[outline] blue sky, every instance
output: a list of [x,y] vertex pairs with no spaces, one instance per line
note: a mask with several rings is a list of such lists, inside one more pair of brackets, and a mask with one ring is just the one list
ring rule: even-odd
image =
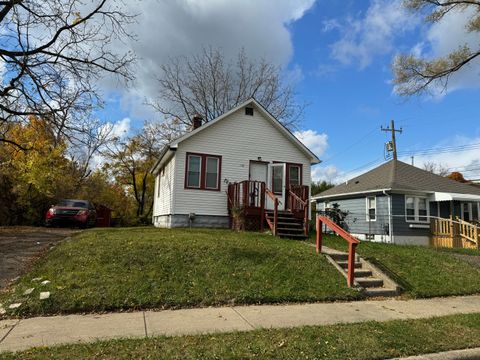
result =
[[[415,155],[415,164],[420,166],[427,161],[434,161],[454,170],[475,169],[464,173],[467,178],[480,178],[480,148],[474,146],[480,142],[479,106],[479,63],[474,63],[452,78],[446,92],[440,93],[434,88],[434,95],[407,99],[396,96],[392,84],[391,64],[396,53],[416,52],[428,57],[444,54],[458,47],[460,39],[478,47],[477,34],[466,34],[462,24],[468,14],[462,13],[453,14],[440,24],[425,24],[421,17],[407,14],[396,0],[348,1],[231,1],[213,0],[206,4],[191,0],[178,0],[169,5],[146,1],[141,24],[149,24],[149,14],[160,14],[150,29],[142,26],[137,43],[132,45],[141,58],[138,83],[134,89],[108,89],[107,107],[98,115],[106,121],[116,122],[119,128],[128,132],[139,128],[144,120],[157,116],[142,104],[144,99],[155,93],[155,85],[149,80],[166,56],[193,53],[199,46],[210,45],[222,47],[227,55],[235,54],[242,45],[251,56],[262,56],[284,67],[286,77],[295,80],[298,102],[307,103],[302,129],[324,163],[314,169],[314,179],[340,181],[367,170],[366,164],[374,162],[370,167],[383,161],[383,145],[389,136],[380,130],[381,125],[387,126],[391,118],[405,131],[397,136],[399,152],[412,152],[421,149],[451,146],[470,146],[468,151],[421,155]],[[162,15],[168,23],[162,28]],[[410,162],[410,156],[402,156],[404,160]]]

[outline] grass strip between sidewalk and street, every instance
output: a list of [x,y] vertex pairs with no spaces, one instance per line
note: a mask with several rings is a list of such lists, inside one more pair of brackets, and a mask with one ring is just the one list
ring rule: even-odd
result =
[[324,326],[307,326],[298,328],[261,330],[221,334],[173,337],[153,337],[142,339],[130,339],[99,341],[94,343],[67,345],[31,349],[23,352],[0,354],[0,358],[7,360],[22,359],[133,359],[259,359],[348,359],[363,360],[381,359],[476,347],[480,347],[480,314],[476,313],[415,320],[398,320],[381,323],[373,322]]

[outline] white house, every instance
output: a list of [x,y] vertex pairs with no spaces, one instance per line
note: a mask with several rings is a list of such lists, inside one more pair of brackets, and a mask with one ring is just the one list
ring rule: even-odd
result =
[[[278,212],[285,215],[295,205],[298,209],[298,202],[303,203],[289,191],[300,184],[306,190],[304,200],[310,204],[311,165],[319,163],[319,159],[287,129],[254,99],[250,99],[219,117],[203,125],[200,118],[193,119],[193,130],[172,142],[164,148],[152,171],[155,176],[155,187],[153,217],[153,224],[158,227],[229,227],[229,199],[227,194],[234,184],[249,181],[243,199],[242,206],[253,205],[255,199],[257,209],[261,210],[262,226],[265,213],[274,208],[273,193],[278,200]],[[265,207],[260,209],[262,200]]]

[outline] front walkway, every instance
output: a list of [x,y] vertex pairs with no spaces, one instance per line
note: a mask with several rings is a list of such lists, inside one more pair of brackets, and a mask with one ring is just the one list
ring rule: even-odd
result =
[[307,325],[325,325],[371,321],[386,321],[400,319],[414,319],[465,313],[480,313],[480,295],[470,296],[428,299],[424,300],[391,300],[281,305],[264,305],[156,311],[143,311],[127,313],[116,313],[97,315],[74,315],[32,318],[20,320],[8,320],[0,321],[0,351],[14,351],[36,346],[81,342],[91,342],[98,339],[153,336],[158,335],[181,335],[220,332],[245,331],[262,328],[273,328],[296,327]]

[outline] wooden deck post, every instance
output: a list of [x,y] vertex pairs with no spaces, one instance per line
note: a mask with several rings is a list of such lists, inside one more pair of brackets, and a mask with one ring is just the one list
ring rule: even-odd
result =
[[278,219],[278,205],[279,201],[278,198],[275,198],[274,203],[274,233],[275,237],[277,235]]
[[316,250],[317,254],[320,253],[321,253],[322,247],[322,229],[323,225],[321,220],[319,216],[317,214],[316,219]]
[[265,184],[263,181],[260,185],[261,190],[260,199],[260,203],[261,207],[260,212],[260,231],[262,232],[264,231],[265,213]]

